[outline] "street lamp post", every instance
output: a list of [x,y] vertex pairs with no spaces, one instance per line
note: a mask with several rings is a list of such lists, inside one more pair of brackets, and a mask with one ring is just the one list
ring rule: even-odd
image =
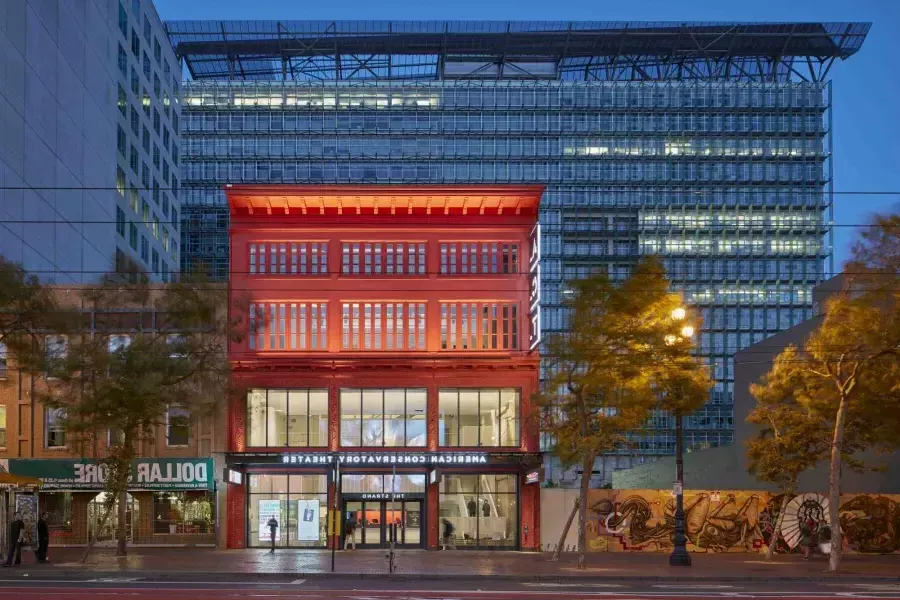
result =
[[[675,413],[676,459],[676,479],[674,484],[675,506],[675,511],[674,515],[675,527],[673,543],[673,550],[669,558],[670,566],[686,567],[691,565],[691,558],[686,547],[687,539],[685,531],[685,518],[683,500],[684,477],[683,470],[683,426],[681,410],[676,408]],[[692,337],[694,333],[694,328],[686,323],[681,330],[681,336],[675,337],[670,343]],[[676,322],[684,321],[686,315],[686,310],[680,307],[673,310],[672,317]]]

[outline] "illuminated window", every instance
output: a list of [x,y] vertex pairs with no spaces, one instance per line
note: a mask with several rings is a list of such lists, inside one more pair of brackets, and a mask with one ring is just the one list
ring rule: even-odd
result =
[[348,275],[391,276],[395,275],[424,276],[426,272],[426,251],[424,243],[414,242],[343,242],[342,247],[342,275]]
[[520,390],[511,388],[493,389],[476,388],[472,389],[453,389],[439,389],[439,447],[513,447],[519,445]]
[[423,389],[345,389],[340,389],[340,408],[341,412],[340,431],[340,446],[345,447],[425,447],[427,434],[426,412],[427,408],[427,391]]
[[247,395],[248,447],[326,447],[328,443],[328,393],[326,389],[252,389]]
[[441,350],[518,350],[520,346],[519,342],[518,307],[517,303],[499,303],[463,302],[461,303],[441,303]]
[[321,242],[273,242],[269,243],[249,243],[249,273],[256,275],[322,275],[327,274],[327,243]]
[[360,303],[343,303],[342,308],[342,350],[425,350],[425,303],[372,303],[362,302]]

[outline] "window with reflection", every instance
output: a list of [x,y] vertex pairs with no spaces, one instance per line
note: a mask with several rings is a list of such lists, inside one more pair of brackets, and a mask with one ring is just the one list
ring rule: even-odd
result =
[[340,425],[342,447],[424,447],[426,443],[427,424],[426,419],[427,391],[423,389],[405,389],[401,388],[383,389],[359,389],[347,388],[340,391],[341,420]]
[[325,447],[328,443],[328,394],[326,389],[251,389],[247,396],[247,443],[249,447]]
[[439,514],[441,520],[446,519],[454,525],[455,544],[459,547],[486,548],[513,548],[517,545],[518,531],[518,481],[517,474],[501,474],[444,475],[441,480],[439,499]]
[[439,445],[443,447],[514,447],[519,445],[520,390],[512,388],[462,388],[460,389],[440,389],[439,394]]

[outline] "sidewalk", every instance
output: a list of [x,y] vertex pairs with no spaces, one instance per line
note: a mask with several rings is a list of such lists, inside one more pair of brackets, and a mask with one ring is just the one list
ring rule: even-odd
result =
[[900,555],[845,555],[842,572],[837,576],[827,573],[827,558],[821,556],[807,562],[798,556],[780,556],[767,563],[761,554],[692,554],[693,566],[689,568],[669,568],[667,555],[658,553],[615,553],[589,554],[587,570],[577,570],[577,555],[568,553],[558,562],[550,562],[548,554],[505,552],[431,551],[409,550],[397,552],[395,574],[388,574],[386,551],[371,550],[336,553],[336,573],[331,573],[331,553],[327,551],[280,550],[273,555],[264,550],[226,550],[169,548],[130,548],[128,557],[118,560],[110,549],[96,550],[85,565],[79,562],[83,550],[76,548],[50,549],[51,564],[34,564],[33,554],[26,553],[21,569],[4,570],[4,575],[27,573],[33,577],[137,577],[151,579],[198,579],[206,575],[218,580],[231,577],[237,580],[264,579],[330,578],[364,579],[468,580],[484,578],[524,581],[595,580],[695,580],[736,581],[773,580],[816,581],[826,579],[887,579],[900,582]]

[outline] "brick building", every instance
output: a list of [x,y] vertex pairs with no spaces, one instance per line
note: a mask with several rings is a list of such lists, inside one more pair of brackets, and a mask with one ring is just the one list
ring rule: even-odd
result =
[[[0,521],[16,510],[26,513],[48,512],[52,546],[86,544],[90,532],[96,532],[99,545],[113,544],[117,523],[115,510],[106,525],[99,530],[104,494],[100,462],[117,438],[109,432],[101,432],[87,445],[76,445],[64,427],[59,413],[32,400],[41,386],[46,385],[44,378],[20,372],[5,348],[0,348],[0,469],[15,475],[42,480],[39,490],[21,489],[10,491],[0,511]],[[159,428],[155,443],[141,443],[134,469],[136,474],[147,473],[147,478],[136,477],[130,490],[126,530],[129,542],[136,544],[216,544],[216,489],[213,453],[224,448],[224,418],[217,426],[215,419],[195,419],[187,427],[179,420],[166,418],[167,424]],[[148,308],[98,312],[82,304],[87,332],[115,330],[120,337],[158,329],[163,315]],[[81,302],[79,286],[59,287],[61,301],[69,304]],[[173,405],[168,412],[174,416],[180,409]]]
[[276,544],[285,547],[325,547],[340,540],[349,522],[356,525],[355,542],[363,547],[386,547],[393,538],[399,547],[437,548],[443,520],[453,523],[458,548],[536,549],[539,541],[539,489],[526,474],[540,464],[537,432],[528,403],[538,384],[539,297],[537,212],[542,187],[229,186],[232,297],[240,293],[248,311],[249,335],[229,347],[234,379],[245,392],[230,408],[226,541],[230,549],[269,544],[268,518],[279,521]]

